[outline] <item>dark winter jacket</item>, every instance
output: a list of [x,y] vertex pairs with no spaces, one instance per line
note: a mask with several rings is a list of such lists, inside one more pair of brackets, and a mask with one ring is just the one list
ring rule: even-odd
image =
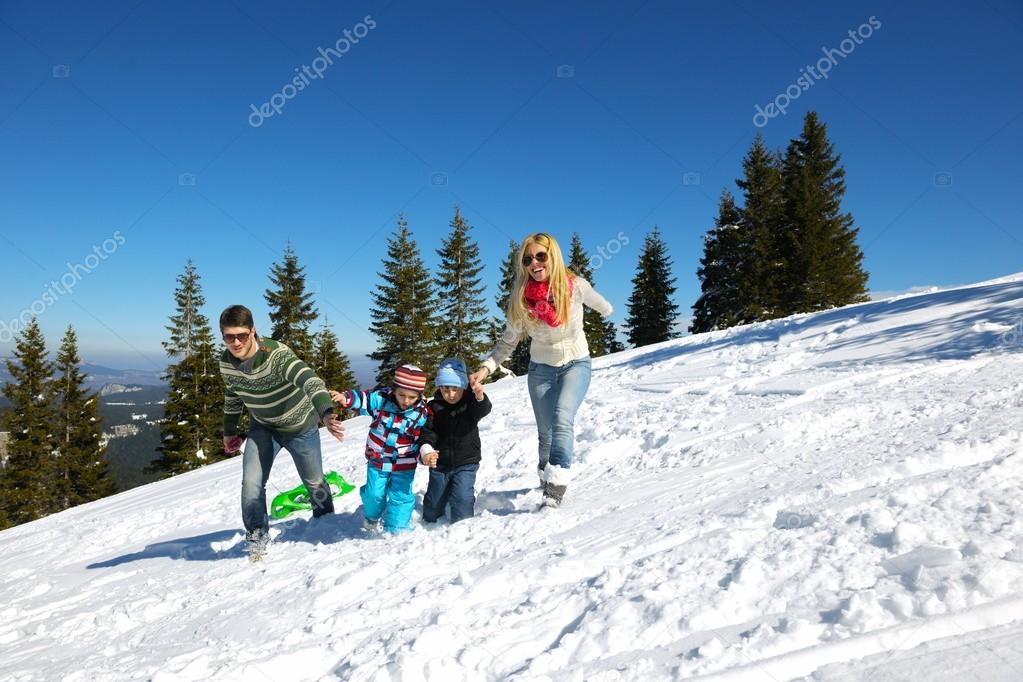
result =
[[426,453],[431,449],[439,451],[438,469],[446,471],[467,464],[479,463],[481,459],[481,444],[478,427],[478,422],[491,412],[492,405],[485,393],[482,401],[477,401],[472,391],[466,390],[461,400],[453,405],[446,402],[438,391],[429,405],[433,413],[432,423],[423,428],[418,443],[421,449],[427,444]]

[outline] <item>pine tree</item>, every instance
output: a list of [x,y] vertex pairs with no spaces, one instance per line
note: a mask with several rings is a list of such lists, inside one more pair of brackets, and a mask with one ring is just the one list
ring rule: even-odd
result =
[[396,232],[388,240],[387,256],[382,262],[384,271],[378,274],[383,281],[372,295],[377,304],[370,312],[372,321],[370,329],[378,338],[377,349],[368,356],[379,363],[375,379],[378,385],[390,385],[397,367],[405,363],[413,363],[428,372],[439,362],[436,351],[435,338],[437,305],[429,272],[424,265],[419,249],[403,215],[398,220]]
[[181,473],[222,458],[223,382],[220,375],[218,358],[209,321],[200,311],[206,300],[202,294],[200,276],[190,259],[183,274],[177,277],[178,287],[175,291],[176,313],[170,317],[170,340],[163,343],[168,356],[178,361],[170,365],[164,378],[170,382],[164,417],[160,423],[161,443],[157,450],[161,455],[151,463],[149,470],[166,475]]
[[742,314],[739,289],[743,258],[741,233],[742,213],[735,204],[733,196],[727,189],[723,189],[719,202],[719,213],[715,227],[704,236],[704,252],[697,275],[701,283],[701,295],[693,306],[694,315],[690,328],[692,334],[727,328],[739,324]]
[[471,227],[456,205],[454,216],[450,223],[451,230],[437,251],[440,263],[434,282],[439,304],[440,333],[437,342],[437,355],[441,358],[451,357],[460,358],[471,365],[486,350],[483,335],[485,327],[487,310],[483,297],[484,287],[480,280],[480,274],[483,269],[479,255],[479,247],[469,234]]
[[862,268],[863,255],[856,241],[858,229],[853,227],[854,220],[851,214],[841,212],[841,203],[845,190],[845,171],[826,134],[826,127],[813,111],[806,113],[801,136],[791,141],[787,149],[783,165],[786,225],[783,253],[786,262],[785,277],[782,285],[784,296],[782,314],[816,311],[868,300],[866,287],[868,275]]
[[660,236],[659,229],[655,226],[652,232],[647,235],[639,258],[636,274],[632,280],[633,290],[627,303],[628,315],[626,322],[629,342],[637,347],[676,338],[679,333],[675,330],[678,307],[672,299],[676,289],[671,270],[672,264],[667,252],[667,246]]
[[56,510],[54,506],[56,477],[54,431],[58,423],[52,405],[50,388],[54,366],[47,358],[44,338],[35,317],[17,339],[13,360],[6,360],[7,369],[13,380],[4,386],[3,393],[12,405],[3,415],[2,429],[9,432],[8,455],[0,492],[0,506],[4,523],[14,525],[37,519]]
[[736,325],[777,318],[782,299],[781,282],[784,275],[784,262],[781,255],[781,236],[785,222],[785,206],[780,157],[766,148],[761,136],[757,134],[752,146],[743,161],[744,177],[736,180],[737,186],[743,190],[743,208],[740,223],[740,254],[737,291],[738,309]]
[[293,350],[300,359],[307,360],[313,355],[313,342],[309,327],[319,317],[312,301],[312,294],[305,291],[305,267],[299,266],[297,256],[289,243],[286,248],[283,263],[276,263],[272,266],[269,278],[275,288],[265,290],[265,299],[270,307],[269,316],[272,323],[271,338],[283,343]]
[[[583,328],[589,349],[591,357],[598,357],[625,349],[617,340],[615,326],[611,320],[607,320],[598,312],[589,308],[584,308],[583,317]],[[571,252],[568,266],[570,270],[596,287],[594,280],[594,273],[589,255],[585,251],[578,233],[573,233],[571,243]]]
[[105,447],[102,443],[102,422],[99,413],[99,396],[87,390],[84,385],[85,377],[80,368],[76,334],[69,324],[56,360],[57,377],[53,380],[52,389],[56,409],[57,475],[57,509],[64,509],[116,493],[116,487],[108,471],[108,463],[105,457]]
[[[496,302],[500,313],[498,317],[493,318],[490,326],[489,339],[492,348],[498,342],[505,327],[507,305],[513,289],[516,273],[519,267],[518,258],[520,245],[511,239],[508,254],[502,265],[501,272],[501,282]],[[529,347],[530,343],[528,339],[522,339],[502,365],[517,377],[527,374],[530,355]],[[499,368],[489,380],[501,378],[505,373]]]
[[339,341],[331,326],[325,321],[321,329],[314,337],[314,353],[311,365],[318,375],[326,384],[329,389],[336,390],[353,389],[358,387],[347,355],[341,352],[339,348]]

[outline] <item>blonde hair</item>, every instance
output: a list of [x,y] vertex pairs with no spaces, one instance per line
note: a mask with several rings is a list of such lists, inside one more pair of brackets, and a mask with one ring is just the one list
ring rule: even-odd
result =
[[548,257],[547,264],[549,275],[548,283],[550,296],[560,325],[567,325],[570,303],[569,278],[576,276],[566,267],[559,243],[547,233],[536,233],[526,237],[518,253],[516,275],[506,311],[508,321],[516,327],[525,328],[530,324],[535,323],[536,319],[530,312],[525,299],[525,286],[531,278],[527,269],[522,260],[528,246],[535,244],[545,249]]

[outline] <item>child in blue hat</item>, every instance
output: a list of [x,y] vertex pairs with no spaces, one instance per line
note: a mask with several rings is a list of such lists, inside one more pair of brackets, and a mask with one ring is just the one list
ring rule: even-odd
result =
[[481,385],[472,391],[468,391],[469,383],[465,363],[458,358],[447,358],[440,363],[436,379],[437,392],[429,404],[433,414],[432,423],[423,428],[418,441],[421,461],[431,467],[428,488],[423,500],[423,520],[428,523],[435,522],[444,515],[445,507],[450,506],[450,519],[452,523],[474,515],[475,493],[474,489],[476,476],[481,458],[481,444],[478,426],[479,421],[491,412],[492,406]]

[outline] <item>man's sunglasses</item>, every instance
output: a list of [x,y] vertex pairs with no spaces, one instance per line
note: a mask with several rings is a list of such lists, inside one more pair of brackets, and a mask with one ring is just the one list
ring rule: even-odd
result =
[[546,263],[548,259],[548,255],[547,252],[541,252],[536,253],[535,255],[523,255],[522,259],[522,263],[524,266],[528,266],[532,263],[534,259],[539,263]]
[[251,333],[249,332],[236,333],[238,334],[224,333],[223,336],[223,340],[227,343],[232,343],[236,341],[244,344],[249,340]]

